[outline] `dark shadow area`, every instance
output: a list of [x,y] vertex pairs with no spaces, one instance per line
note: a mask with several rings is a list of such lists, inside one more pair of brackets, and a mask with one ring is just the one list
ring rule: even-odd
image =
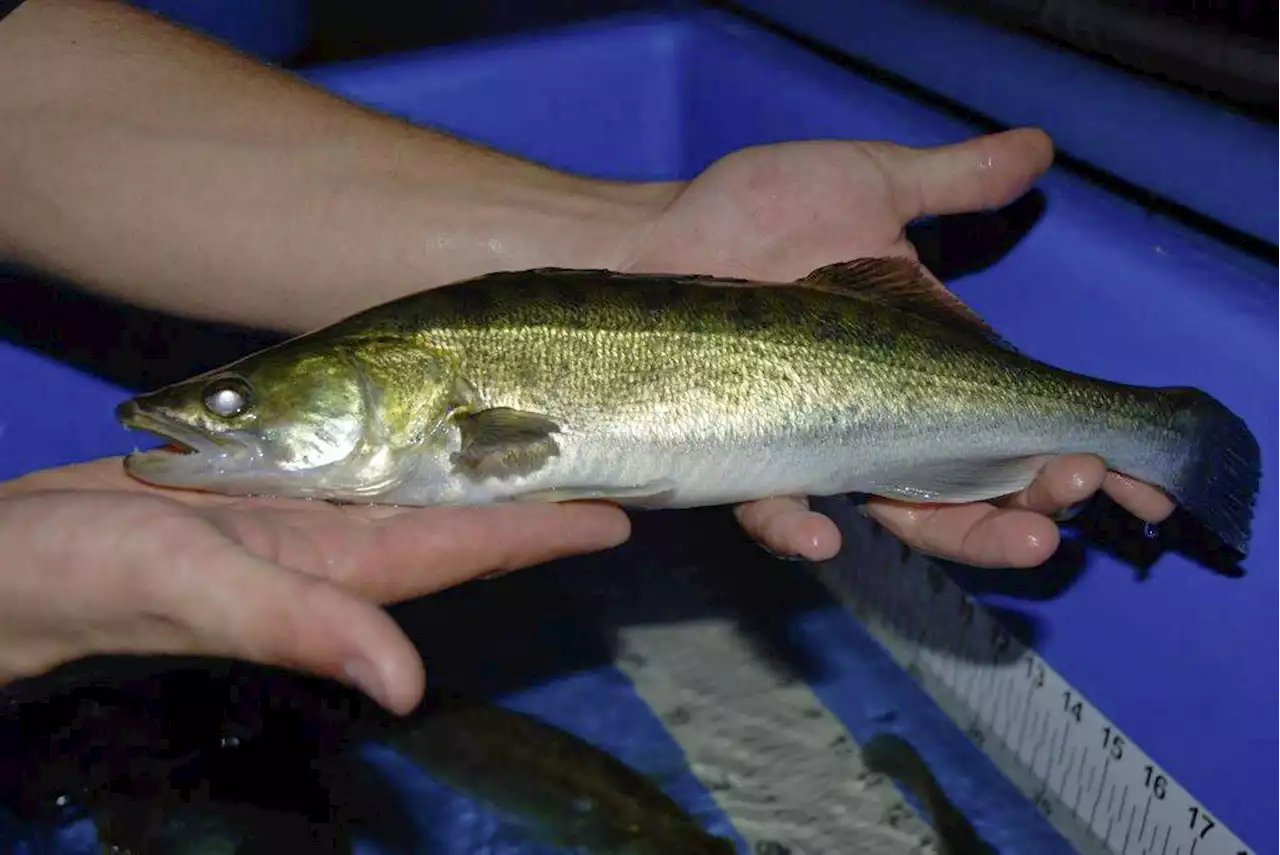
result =
[[[988,664],[1007,664],[1018,657],[1006,642],[1011,636],[1032,647],[1043,639],[1044,625],[1035,616],[1011,606],[982,605],[981,612],[961,597],[964,592],[977,599],[986,593],[1033,599],[1054,597],[1073,583],[1082,570],[1083,554],[1061,549],[1042,570],[1046,579],[1040,580],[1044,587],[1034,587],[1034,581],[1020,578],[1016,571],[987,570],[931,559],[923,566],[912,560],[914,551],[881,525],[869,519],[856,523],[867,526],[867,534],[846,533],[847,542],[872,540],[860,555],[849,546],[834,561],[830,571],[842,576],[855,595],[855,616],[866,622],[873,618],[926,649],[941,652],[963,660]],[[946,584],[948,578],[959,584],[959,589]]]
[[945,563],[946,572],[967,591],[976,596],[991,594],[1026,600],[1041,601],[1054,599],[1064,594],[1080,577],[1084,570],[1086,557],[1084,545],[1078,539],[1063,537],[1058,549],[1048,561],[1033,570],[1012,568],[1004,569],[977,568],[950,562]]
[[99,378],[134,391],[145,391],[211,369],[281,340],[281,334],[184,319],[90,294],[64,281],[0,265],[0,290],[6,297],[0,305],[0,339],[46,355]]
[[633,538],[610,552],[555,563],[489,580],[480,580],[395,607],[393,613],[430,664],[433,683],[467,695],[492,696],[538,685],[563,675],[613,663],[618,653],[616,628],[646,624],[663,624],[717,616],[734,621],[758,654],[791,680],[815,675],[817,664],[793,638],[788,626],[798,613],[832,604],[831,598],[802,566],[773,557],[745,538],[728,508],[633,514]]
[[619,561],[611,568],[603,568],[592,577],[593,586],[581,585],[579,597],[587,610],[606,614],[609,626],[670,623],[693,618],[721,617],[732,621],[750,647],[786,681],[818,677],[820,665],[795,638],[790,625],[802,613],[832,605],[834,600],[803,565],[773,556],[746,537],[729,507],[634,514],[632,540],[618,549]]
[[1156,561],[1167,551],[1176,552],[1214,573],[1233,578],[1244,577],[1245,571],[1240,564],[1242,556],[1224,543],[1182,508],[1177,508],[1167,520],[1152,527],[1135,517],[1104,494],[1098,494],[1069,525],[1088,545],[1105,551],[1134,568],[1139,579],[1147,579]]
[[312,38],[310,43],[289,65],[296,67],[354,59],[484,38],[512,36],[533,30],[570,24],[626,11],[687,7],[695,4],[673,0],[543,0],[533,3],[522,0],[489,0],[479,3],[405,3],[398,0],[370,0],[357,4],[335,0],[315,0],[311,5]]
[[564,675],[599,667],[613,661],[613,642],[590,615],[577,608],[569,591],[576,579],[589,572],[627,572],[623,562],[604,559],[609,564],[593,571],[577,562],[562,562],[529,569],[488,580],[477,580],[393,607],[391,612],[418,648],[429,666],[431,684],[470,696],[492,697],[539,685]]
[[907,238],[917,249],[921,263],[944,282],[978,272],[993,265],[1014,248],[1037,224],[1046,210],[1046,198],[1042,190],[1033,189],[1003,208],[993,211],[935,217],[912,222],[906,229]]
[[[985,604],[984,607],[998,625],[995,631],[998,640],[1001,631],[1010,638],[1015,639],[1029,649],[1035,649],[1045,641],[1046,635],[1044,623],[1029,613],[1010,607]],[[1010,666],[1017,661],[1012,655],[995,658],[995,663]],[[999,639],[996,644],[1000,645]]]
[[91,818],[101,835],[135,853],[162,851],[178,842],[219,852],[234,844],[238,855],[269,852],[348,853],[355,835],[384,842],[394,851],[413,851],[417,835],[390,785],[347,751],[358,721],[386,721],[388,716],[364,697],[335,683],[218,659],[104,657],[83,661],[19,685],[0,717],[0,808],[14,812],[38,836],[81,816]]

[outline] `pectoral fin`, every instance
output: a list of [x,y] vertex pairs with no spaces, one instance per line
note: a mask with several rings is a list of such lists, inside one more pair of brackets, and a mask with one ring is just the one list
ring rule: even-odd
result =
[[461,432],[461,449],[452,457],[456,468],[478,477],[511,477],[530,474],[538,470],[559,453],[559,447],[553,435],[561,430],[554,421],[542,415],[504,407],[499,407],[457,415],[452,419]]
[[1038,473],[1043,463],[1042,457],[1010,458],[962,461],[933,464],[898,473],[892,481],[873,485],[867,492],[880,496],[908,502],[949,504],[982,501],[1015,493],[1030,485]]

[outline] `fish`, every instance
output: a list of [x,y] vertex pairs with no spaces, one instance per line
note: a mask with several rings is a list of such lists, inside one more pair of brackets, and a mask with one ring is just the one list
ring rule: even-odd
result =
[[774,496],[864,494],[920,504],[953,504],[995,499],[1027,488],[1049,455],[1097,453],[1111,469],[1158,487],[1228,546],[1246,555],[1261,475],[1261,449],[1244,420],[1200,388],[1131,386],[1058,368],[1020,352],[908,258],[872,257],[826,265],[793,282],[549,268],[491,273],[392,300],[198,375],[125,400],[115,410],[122,425],[156,434],[169,444],[124,456],[127,473],[153,487],[354,503],[420,506],[600,500],[639,510],[733,504]]
[[861,746],[862,759],[869,771],[895,779],[917,798],[927,813],[929,822],[937,836],[935,846],[939,855],[995,855],[997,850],[981,837],[964,815],[949,798],[933,773],[915,748],[900,736],[886,732],[879,732]]
[[[350,724],[340,710],[307,707],[317,696],[306,682],[284,673],[270,682],[256,675],[276,673],[231,662],[201,661],[198,666],[175,667],[173,657],[107,657],[97,662],[76,662],[0,693],[0,700],[17,695],[11,707],[0,706],[0,818],[7,813],[17,819],[17,832],[39,851],[62,851],[56,841],[71,824],[88,818],[97,831],[97,851],[114,855],[253,855],[280,852],[336,855],[351,851],[350,830],[371,814],[381,823],[372,833],[386,837],[395,832],[396,811],[387,809],[386,786],[373,786],[356,761],[336,749]],[[344,699],[356,693],[337,683],[329,695]],[[365,799],[381,799],[373,811],[365,809]],[[373,705],[361,695],[359,711]]]
[[144,800],[115,794],[98,794],[87,813],[96,826],[99,852],[103,855],[262,855],[285,851],[308,855],[348,855],[355,850],[349,841],[317,824],[306,822],[298,817],[248,804],[219,801],[162,791]]
[[193,667],[103,671],[29,689],[14,709],[0,709],[0,814],[11,813],[33,840],[55,835],[70,822],[88,817],[96,827],[99,851],[113,855],[253,855],[280,852],[348,854],[359,836],[388,853],[417,851],[422,839],[399,793],[363,752],[370,743],[385,746],[448,788],[468,796],[525,837],[595,855],[737,855],[734,841],[706,830],[652,779],[598,746],[556,726],[486,698],[474,698],[434,686],[415,710],[403,716],[391,713],[359,691],[329,679],[248,663],[214,663]]
[[532,716],[496,703],[439,693],[410,724],[398,723],[369,738],[399,753],[440,783],[471,798],[539,842],[596,855],[735,855],[739,851],[732,840],[709,832],[648,777],[592,743]]

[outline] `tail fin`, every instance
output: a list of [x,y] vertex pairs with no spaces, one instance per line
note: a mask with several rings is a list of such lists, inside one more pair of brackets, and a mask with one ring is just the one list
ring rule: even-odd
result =
[[1243,555],[1251,538],[1254,506],[1261,479],[1261,452],[1258,442],[1243,420],[1213,397],[1197,389],[1162,389],[1162,397],[1172,409],[1173,423],[1181,437],[1186,454],[1181,467],[1164,487],[1179,505],[1203,524],[1226,544]]

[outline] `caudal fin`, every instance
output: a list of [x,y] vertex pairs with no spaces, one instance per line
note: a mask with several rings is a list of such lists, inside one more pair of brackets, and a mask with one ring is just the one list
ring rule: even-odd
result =
[[1163,486],[1180,506],[1197,519],[1226,544],[1242,554],[1246,554],[1251,535],[1255,501],[1261,480],[1261,452],[1257,440],[1241,418],[1211,396],[1197,389],[1164,390],[1163,394],[1174,409],[1173,417],[1187,452],[1180,468]]

